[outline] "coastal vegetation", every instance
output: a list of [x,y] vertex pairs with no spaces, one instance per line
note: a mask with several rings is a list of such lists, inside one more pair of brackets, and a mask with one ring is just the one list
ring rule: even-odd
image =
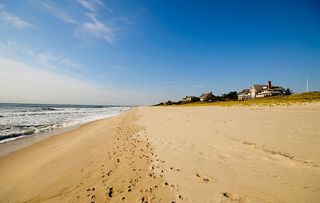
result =
[[264,106],[283,105],[299,104],[303,103],[320,102],[320,91],[315,91],[313,92],[297,93],[288,95],[284,95],[268,97],[252,99],[242,101],[237,99],[236,94],[232,92],[215,97],[215,100],[208,102],[186,102],[182,101],[174,102],[170,101],[157,104],[154,106],[245,106],[260,105]]

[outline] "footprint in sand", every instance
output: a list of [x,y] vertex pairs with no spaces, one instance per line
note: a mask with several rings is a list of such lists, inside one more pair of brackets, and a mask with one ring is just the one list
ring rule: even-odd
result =
[[149,201],[146,201],[145,197],[142,197],[140,202],[143,203],[147,203]]
[[108,195],[111,199],[113,196],[113,188],[112,187],[110,188],[109,189]]
[[233,203],[246,203],[250,200],[246,197],[239,196],[238,194],[237,194],[229,192],[223,192],[216,194],[213,199],[212,199],[208,202],[212,202],[214,203],[218,202]]
[[[89,188],[85,191],[87,191],[87,198],[88,196],[91,200],[95,200],[96,197],[94,193],[93,193],[95,190],[94,186],[93,188]],[[92,201],[90,202],[94,202],[96,201]]]
[[202,176],[198,173],[196,173],[196,176],[197,180],[203,183],[209,183],[210,181],[209,177],[207,176]]
[[180,172],[181,170],[181,169],[173,167],[170,167],[170,170],[174,171],[172,170]]

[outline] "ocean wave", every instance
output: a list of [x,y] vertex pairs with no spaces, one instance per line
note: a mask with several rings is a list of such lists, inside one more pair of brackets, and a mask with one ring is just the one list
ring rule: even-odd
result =
[[36,131],[36,129],[30,129],[26,130],[22,132],[12,133],[7,135],[1,136],[0,137],[0,141],[3,140],[12,138],[16,138],[22,136],[31,135],[35,133]]
[[48,107],[44,107],[46,108],[41,108],[41,110],[51,111],[55,111],[59,109]]
[[1,109],[0,105],[0,143],[4,143],[4,141],[22,137],[63,128],[79,125],[96,120],[103,119],[117,114],[120,112],[125,111],[129,109],[128,107],[114,107],[98,106],[87,108],[79,107],[75,106],[71,107],[59,106],[58,107],[44,106],[32,108],[23,108],[19,107],[10,109]]
[[[105,111],[105,109],[93,108],[95,109],[89,109],[77,108],[67,109],[49,108],[51,109],[46,108],[45,109],[39,110],[31,110],[25,111],[27,110],[20,111],[16,111],[3,113],[2,112],[1,117],[19,117],[30,116],[45,115],[64,114],[79,114],[98,113],[104,113]],[[118,111],[120,110],[116,110],[114,111]]]

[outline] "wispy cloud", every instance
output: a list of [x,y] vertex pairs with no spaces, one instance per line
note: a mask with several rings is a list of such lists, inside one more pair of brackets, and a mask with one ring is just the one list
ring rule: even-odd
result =
[[77,0],[77,1],[83,8],[87,9],[92,12],[96,12],[99,8],[104,8],[111,13],[113,13],[113,11],[110,6],[107,5],[100,0]]
[[38,48],[34,48],[29,46],[19,45],[14,41],[8,41],[10,42],[0,44],[0,55],[9,54],[11,54],[15,56],[24,56],[28,58],[30,58],[35,62],[40,65],[49,68],[59,69],[63,68],[72,69],[83,71],[85,71],[88,69],[83,68],[82,65],[74,61],[69,58],[62,55],[58,55],[54,54],[50,51],[43,51]]
[[4,5],[0,4],[0,21],[5,24],[12,25],[17,28],[20,29],[33,27],[35,25],[33,25],[25,20],[22,19],[13,13],[10,12],[6,10]]
[[101,0],[90,0],[92,1],[86,0],[78,0],[78,3],[84,8],[90,11],[90,13],[85,13],[85,14],[88,18],[90,21],[86,22],[82,24],[79,30],[81,31],[97,38],[106,40],[109,44],[114,44],[114,33],[112,28],[105,23],[98,19],[97,16],[98,12],[96,11],[100,8],[104,8],[108,10],[108,11],[112,13],[113,11],[110,7],[105,5]]
[[41,64],[49,66],[61,66],[61,65],[67,68],[77,69],[82,70],[84,70],[81,65],[77,63],[66,57],[60,55],[55,55],[51,52],[49,51],[45,51],[43,52],[37,49],[32,49],[28,48],[29,51],[27,53],[34,59],[40,62]]
[[78,2],[82,7],[87,9],[91,11],[95,11],[96,10],[95,5],[93,1],[89,1],[91,2],[84,0],[78,0]]
[[130,100],[130,104],[142,104],[146,99],[146,95],[134,91],[118,89],[112,87],[108,87],[108,84],[100,85],[89,81],[77,79],[70,76],[64,75],[47,70],[42,69],[23,63],[19,61],[0,57],[0,91],[1,93],[0,102],[12,102],[41,103],[57,103],[90,104],[119,104],[126,105]]
[[48,2],[44,2],[40,5],[42,5],[42,7],[49,11],[52,15],[58,18],[66,23],[77,24],[78,24],[76,20],[75,20],[67,14],[67,12],[61,9],[56,6],[55,6],[52,4],[46,3]]
[[58,63],[68,67],[71,67],[82,70],[88,70],[86,69],[85,69],[79,64],[75,62],[68,58],[67,58],[63,57],[65,58],[60,58],[59,62]]
[[111,28],[101,21],[97,19],[97,17],[92,13],[86,13],[86,16],[91,20],[88,22],[84,22],[86,23],[82,24],[81,29],[82,30],[87,33],[97,38],[101,38],[104,39],[111,44],[115,43],[114,42],[113,37],[113,31]]
[[56,17],[65,23],[71,24],[75,25],[74,33],[78,36],[85,38],[92,38],[100,39],[104,40],[110,44],[114,44],[114,30],[108,25],[104,22],[98,19],[97,15],[98,15],[97,9],[100,7],[105,8],[110,11],[112,11],[112,9],[106,6],[102,1],[98,0],[86,1],[88,0],[78,0],[78,3],[84,8],[91,12],[85,12],[84,15],[87,20],[80,22],[83,17],[78,15],[76,18],[72,18],[67,12],[55,5],[51,2],[44,2],[40,5],[52,15]]

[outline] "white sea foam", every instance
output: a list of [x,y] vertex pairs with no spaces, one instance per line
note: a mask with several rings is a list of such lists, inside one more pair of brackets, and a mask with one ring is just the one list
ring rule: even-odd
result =
[[0,143],[11,141],[22,137],[49,131],[83,124],[89,122],[110,117],[118,114],[122,111],[127,111],[129,107],[100,106],[58,105],[34,105],[4,104],[0,104]]

